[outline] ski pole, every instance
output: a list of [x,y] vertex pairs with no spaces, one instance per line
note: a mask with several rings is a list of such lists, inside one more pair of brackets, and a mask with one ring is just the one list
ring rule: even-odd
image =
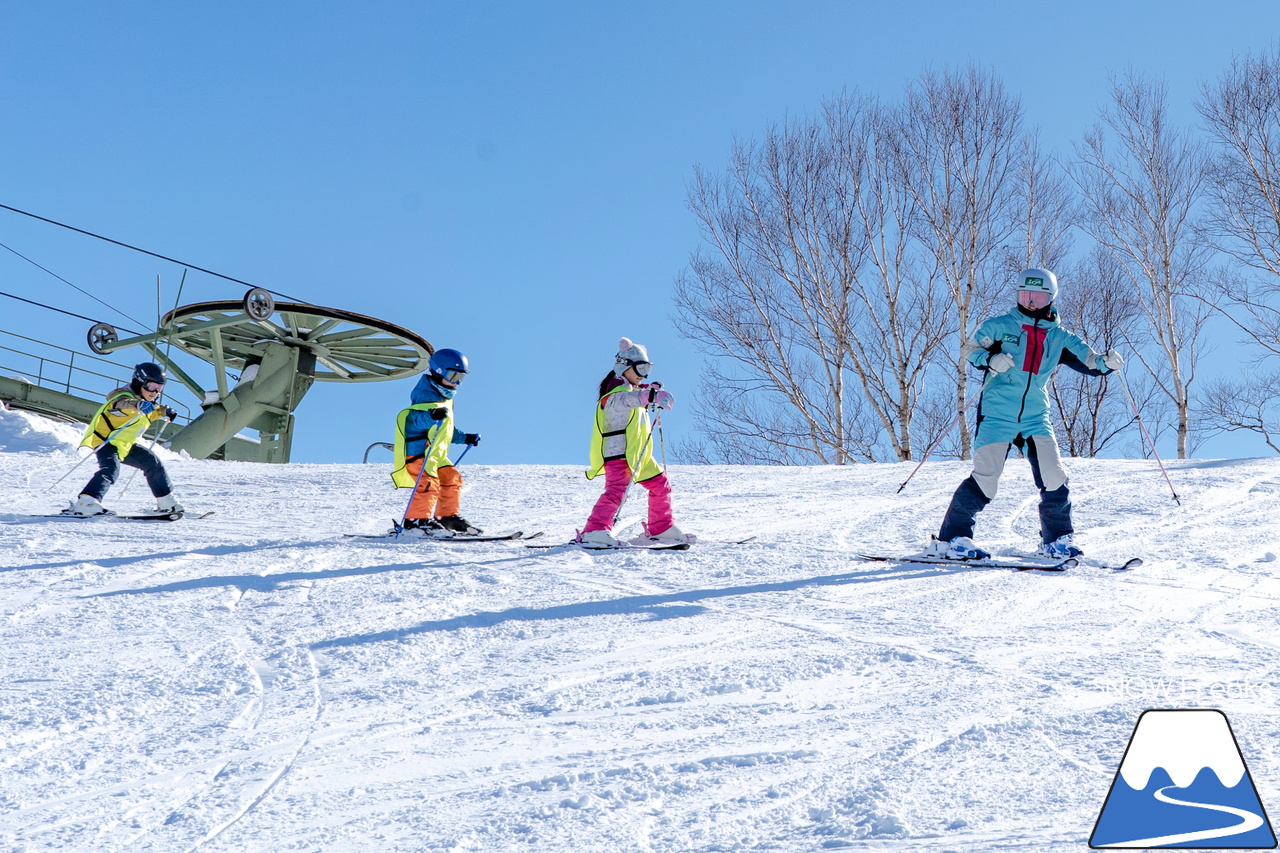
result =
[[654,418],[654,423],[638,458],[635,472],[630,472],[618,507],[613,516],[612,524],[617,525],[630,488],[639,472],[651,444],[654,432],[660,425],[660,416],[656,415],[657,410],[652,404],[648,407]]
[[85,456],[70,470],[51,485],[45,489],[46,493],[61,483],[77,470],[90,458],[94,457],[96,454],[93,450]]
[[[91,452],[80,460],[75,466],[45,490],[46,492],[51,490],[63,481],[73,473],[90,458],[96,456],[96,450],[91,450]],[[107,443],[122,429],[129,424],[126,423],[109,434],[103,443]]]
[[1133,410],[1141,431],[1147,441],[1165,479],[1171,491],[1175,503],[1181,506],[1179,498],[1168,474],[1157,452],[1154,442],[1146,428],[1135,402],[1128,388],[1122,371],[1115,371],[1120,380],[1121,386],[1130,405]]
[[[127,492],[137,474],[139,469],[134,468],[118,496],[123,497]],[[162,424],[156,436],[146,448],[154,455],[154,449],[160,438],[164,428]],[[146,433],[152,424],[148,424],[147,428],[143,430],[143,437]],[[160,420],[169,421],[167,417]],[[124,461],[122,457],[121,461],[122,465]]]
[[900,494],[942,441],[967,413],[980,399],[986,388],[987,383],[997,374],[992,373],[984,382],[982,388],[970,400],[964,408],[939,436],[926,452],[917,465],[906,479],[899,486],[896,492]]
[[443,428],[439,424],[437,435],[425,452],[422,458],[422,464],[399,523],[397,525],[393,538],[397,539],[402,531],[409,511],[426,469],[428,460],[436,448],[444,432]]

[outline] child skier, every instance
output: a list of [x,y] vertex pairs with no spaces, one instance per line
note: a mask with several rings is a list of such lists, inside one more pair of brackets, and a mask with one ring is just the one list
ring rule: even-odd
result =
[[685,534],[673,523],[668,478],[652,456],[651,426],[647,408],[670,409],[674,402],[673,395],[662,389],[660,383],[645,384],[651,367],[646,348],[624,337],[620,339],[614,369],[600,382],[590,449],[590,468],[586,473],[588,480],[605,473],[605,487],[577,540],[585,546],[612,547],[620,544],[611,532],[614,519],[632,478],[648,491],[648,521],[645,526],[645,535],[632,540],[632,544],[694,542],[696,537]]
[[148,362],[136,365],[129,385],[112,391],[90,421],[80,445],[95,448],[99,469],[67,511],[71,515],[90,516],[110,513],[100,502],[118,477],[122,463],[142,471],[161,513],[183,512],[183,507],[173,498],[171,484],[164,466],[151,449],[135,444],[150,425],[161,418],[176,419],[177,411],[158,403],[168,376],[158,364]]
[[968,360],[989,375],[979,398],[972,474],[957,487],[938,534],[926,552],[933,556],[956,560],[983,559],[991,556],[972,542],[976,516],[994,497],[1011,443],[1025,450],[1040,497],[1039,509],[1042,543],[1037,554],[1061,560],[1084,553],[1074,542],[1067,477],[1049,418],[1048,386],[1060,364],[1089,376],[1102,376],[1121,368],[1124,359],[1113,349],[1099,356],[1078,336],[1062,328],[1053,304],[1059,290],[1055,274],[1045,269],[1026,269],[1018,276],[1017,305],[1010,313],[988,319],[978,327]]
[[478,445],[481,437],[478,433],[465,433],[453,426],[453,400],[460,384],[468,373],[468,360],[454,348],[434,351],[429,361],[429,372],[420,379],[411,394],[411,405],[398,414],[395,450],[395,469],[391,476],[397,488],[415,487],[404,521],[404,530],[418,530],[422,536],[478,535],[482,532],[459,515],[462,478],[448,457],[448,445],[453,444]]

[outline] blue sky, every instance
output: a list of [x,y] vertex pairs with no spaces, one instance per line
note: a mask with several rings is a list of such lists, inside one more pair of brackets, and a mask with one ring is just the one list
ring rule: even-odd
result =
[[[1067,154],[1106,98],[1107,75],[1129,67],[1166,80],[1175,118],[1193,124],[1192,98],[1237,55],[1268,48],[1277,36],[1280,10],[1273,2],[1197,3],[759,2],[79,3],[0,4],[0,202],[312,301],[393,321],[470,356],[473,370],[458,400],[459,425],[485,436],[469,462],[585,462],[593,392],[623,334],[648,345],[658,377],[678,396],[665,428],[668,441],[691,435],[690,403],[703,358],[672,330],[671,285],[700,239],[683,197],[695,164],[719,169],[733,141],[757,136],[771,123],[815,111],[823,99],[848,88],[894,100],[923,69],[977,63],[992,68],[1024,103],[1028,124],[1040,127],[1046,148]],[[157,274],[170,308],[182,268],[0,210],[0,241],[141,321],[154,321]],[[394,414],[406,403],[412,381],[353,386],[315,385],[299,409],[294,461],[358,461],[367,444],[390,439]],[[1,249],[0,290],[127,326],[128,321]],[[0,327],[81,349],[88,324],[0,299]],[[192,272],[181,301],[240,298],[242,287]],[[1198,455],[1255,455],[1265,450],[1250,441],[1219,440]],[[139,349],[119,355],[122,364],[140,360]]]

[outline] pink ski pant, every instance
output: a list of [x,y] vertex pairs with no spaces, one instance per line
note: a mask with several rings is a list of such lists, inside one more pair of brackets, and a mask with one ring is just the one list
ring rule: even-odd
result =
[[[584,533],[599,530],[611,530],[615,513],[622,502],[627,483],[632,474],[624,458],[606,461],[604,468],[605,478],[605,490],[596,503],[583,531]],[[666,474],[662,474],[635,484],[648,490],[648,531],[651,536],[663,533],[673,525],[671,502],[671,490]]]

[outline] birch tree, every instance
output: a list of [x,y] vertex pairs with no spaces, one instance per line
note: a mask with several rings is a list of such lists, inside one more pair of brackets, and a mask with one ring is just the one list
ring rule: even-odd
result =
[[1196,297],[1203,295],[1206,257],[1203,243],[1197,239],[1195,217],[1205,179],[1204,149],[1187,133],[1168,126],[1165,85],[1147,81],[1133,73],[1110,80],[1111,105],[1077,148],[1077,163],[1073,173],[1084,199],[1083,223],[1089,234],[1122,265],[1145,321],[1123,333],[1136,360],[1168,398],[1176,419],[1177,458],[1187,458],[1191,439],[1192,389],[1202,345],[1202,331],[1210,309]]
[[[1234,262],[1212,279],[1214,304],[1241,331],[1246,342],[1253,346],[1259,362],[1273,361],[1280,352],[1280,47],[1265,54],[1237,59],[1217,81],[1204,87],[1197,105],[1214,146],[1207,179],[1209,201],[1206,231],[1214,246]],[[1201,420],[1209,430],[1255,432],[1273,450],[1280,453],[1280,405],[1277,401],[1280,371],[1239,359],[1239,374],[1214,381],[1206,391]]]
[[[955,406],[963,411],[968,395],[967,343],[1007,281],[1001,270],[1007,244],[1016,232],[1018,216],[1018,163],[1024,141],[1021,103],[1006,92],[1001,81],[990,72],[972,66],[961,72],[926,73],[909,88],[888,140],[893,146],[893,159],[898,171],[897,179],[914,203],[913,236],[921,242],[937,274],[937,283],[949,297],[949,307],[957,333],[951,356]],[[962,458],[970,457],[972,439],[968,424],[961,419],[958,450]]]

